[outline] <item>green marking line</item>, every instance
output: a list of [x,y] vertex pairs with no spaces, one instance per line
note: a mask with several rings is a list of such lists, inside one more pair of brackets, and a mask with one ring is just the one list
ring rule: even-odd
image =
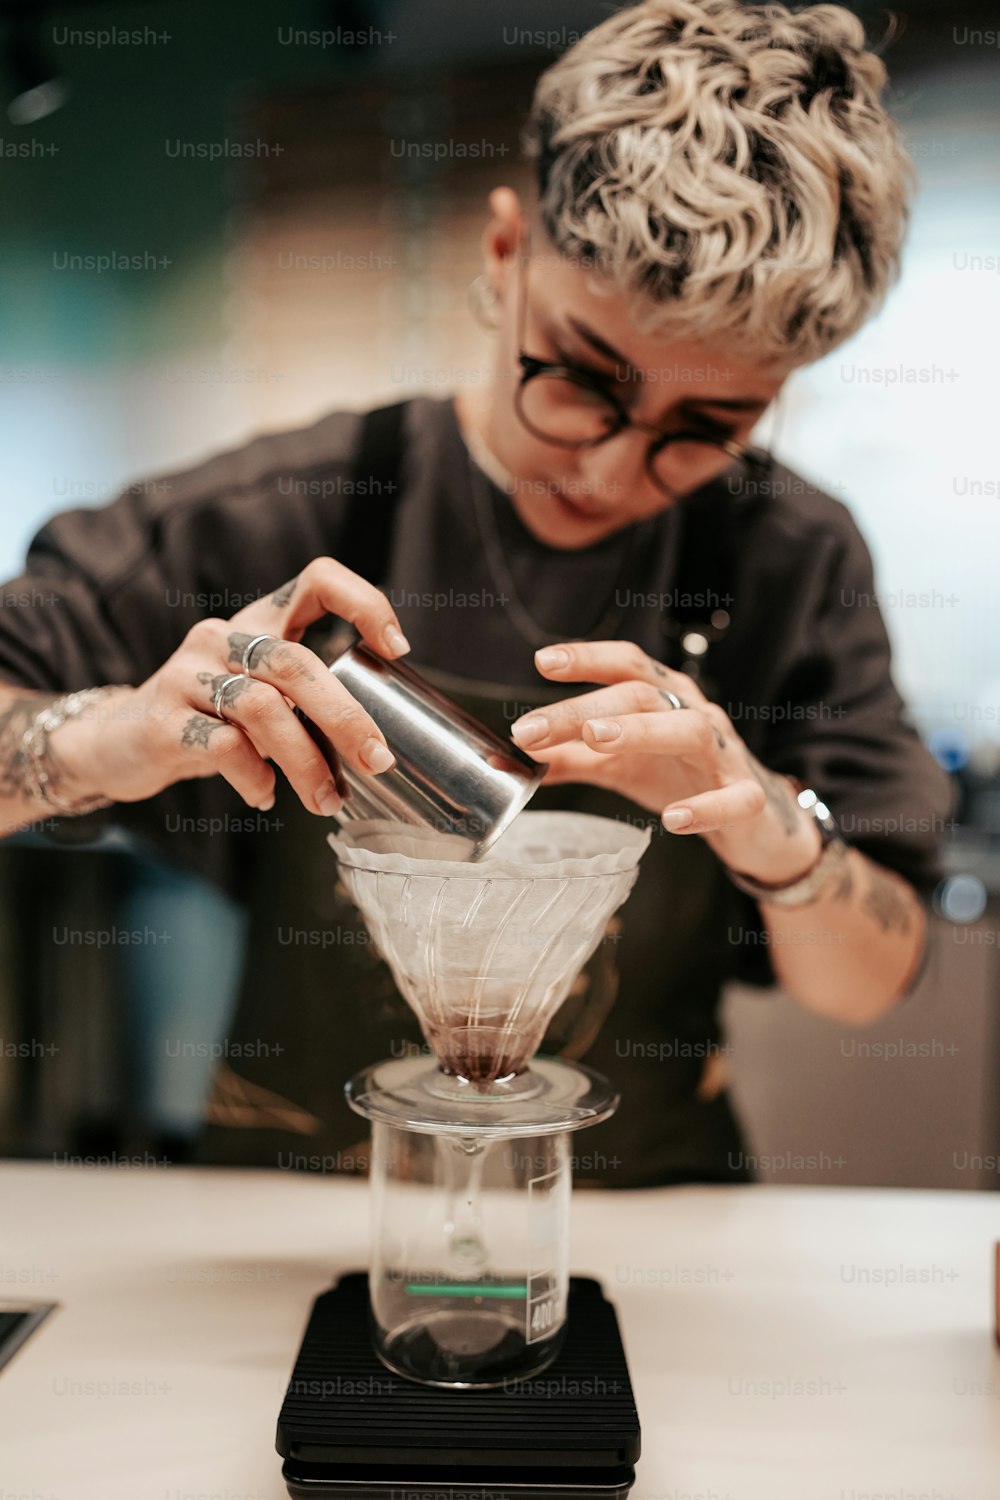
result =
[[467,1284],[419,1284],[411,1283],[406,1285],[406,1293],[412,1295],[423,1295],[506,1298],[525,1299],[527,1295],[527,1285],[502,1286]]

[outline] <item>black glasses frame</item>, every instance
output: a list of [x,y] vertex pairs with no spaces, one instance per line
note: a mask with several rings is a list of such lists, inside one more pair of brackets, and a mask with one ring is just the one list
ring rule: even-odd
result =
[[[674,499],[676,492],[662,480],[655,468],[656,457],[668,446],[680,442],[694,442],[717,450],[750,469],[767,465],[768,455],[760,450],[732,439],[718,439],[695,429],[687,428],[674,432],[665,432],[649,424],[634,420],[613,389],[598,377],[587,371],[560,361],[545,360],[529,354],[525,349],[527,313],[527,276],[530,253],[527,249],[520,259],[520,273],[518,293],[518,362],[522,372],[514,397],[515,411],[523,426],[534,436],[547,443],[574,451],[597,447],[630,426],[649,437],[645,460],[646,471],[657,489]],[[535,427],[524,411],[524,391],[532,380],[558,378],[575,385],[601,399],[613,413],[614,421],[607,431],[593,438],[574,440],[555,437]]]

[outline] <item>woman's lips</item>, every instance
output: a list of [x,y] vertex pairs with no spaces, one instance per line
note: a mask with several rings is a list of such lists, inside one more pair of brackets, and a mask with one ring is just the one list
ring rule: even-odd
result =
[[560,490],[552,490],[552,494],[559,508],[577,520],[592,522],[606,521],[610,518],[608,510],[590,508],[583,506],[571,499]]

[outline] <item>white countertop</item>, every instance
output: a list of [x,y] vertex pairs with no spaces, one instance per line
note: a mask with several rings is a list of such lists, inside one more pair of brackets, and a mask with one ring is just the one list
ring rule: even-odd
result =
[[[573,1269],[600,1277],[619,1310],[644,1433],[633,1500],[996,1500],[1000,1493],[1000,1358],[992,1334],[993,1241],[1000,1238],[1000,1197],[993,1194],[791,1188],[758,1186],[577,1194],[574,1201]],[[311,1301],[339,1271],[364,1267],[368,1239],[365,1183],[293,1174],[125,1167],[102,1169],[0,1164],[0,1298],[58,1302],[61,1306],[0,1374],[0,1500],[282,1500],[286,1495],[274,1442],[277,1415]]]

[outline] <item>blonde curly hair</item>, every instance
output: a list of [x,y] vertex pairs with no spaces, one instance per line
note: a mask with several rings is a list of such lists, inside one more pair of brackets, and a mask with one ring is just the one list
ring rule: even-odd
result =
[[691,337],[781,371],[818,359],[851,335],[880,303],[897,276],[913,174],[895,124],[879,101],[887,74],[881,59],[866,49],[862,23],[843,7],[826,3],[792,11],[780,4],[744,5],[737,0],[647,0],[623,10],[589,32],[543,74],[537,86],[526,134],[526,150],[537,162],[540,220],[557,251],[597,271],[603,283],[635,294],[637,315],[644,330]]

